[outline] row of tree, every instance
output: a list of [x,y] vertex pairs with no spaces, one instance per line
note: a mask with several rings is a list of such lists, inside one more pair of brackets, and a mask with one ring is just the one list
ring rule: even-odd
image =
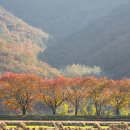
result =
[[[61,76],[54,79],[44,79],[36,75],[30,74],[5,73],[1,75],[0,80],[0,96],[4,107],[10,109],[8,110],[12,110],[21,111],[23,115],[26,115],[27,111],[31,111],[34,107],[34,105],[38,102],[42,103],[46,105],[52,110],[53,114],[57,114],[57,109],[63,105],[63,104],[67,104],[72,107],[75,115],[82,114],[83,114],[81,110],[85,109],[89,112],[90,105],[94,107],[95,113],[98,117],[106,113],[112,112],[116,114],[116,115],[120,115],[121,110],[125,108],[125,109],[129,107],[130,95],[130,79],[115,80],[111,80],[106,78],[101,78],[89,77],[85,78],[81,77],[75,78],[69,78]],[[68,112],[69,114],[69,109]]]

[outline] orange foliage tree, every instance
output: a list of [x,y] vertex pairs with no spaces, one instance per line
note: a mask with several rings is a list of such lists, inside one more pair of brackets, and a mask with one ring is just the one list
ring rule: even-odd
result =
[[66,93],[68,101],[72,104],[75,110],[75,114],[76,116],[78,115],[78,111],[82,101],[83,101],[83,99],[87,97],[87,90],[86,92],[87,88],[85,86],[85,79],[83,78],[72,78],[69,80],[69,84],[67,88],[66,86]]
[[88,87],[89,98],[94,106],[96,111],[96,115],[98,116],[101,115],[102,110],[105,104],[106,105],[108,102],[109,98],[110,94],[109,95],[109,90],[106,86],[108,82],[109,81],[105,78],[102,78],[98,79],[94,77],[89,77],[88,79],[87,77],[86,84]]
[[56,113],[57,108],[66,100],[65,90],[66,82],[66,78],[62,77],[59,77],[55,79],[46,79],[43,84],[39,89],[40,93],[40,102],[42,99],[43,103],[44,103],[49,107],[52,109],[53,115],[57,114]]
[[130,80],[128,79],[125,79],[121,80],[110,80],[109,83],[110,95],[111,93],[110,98],[110,103],[114,109],[117,116],[121,115],[120,114],[121,109],[128,106],[130,99],[129,101],[130,97],[129,95],[130,89],[129,90],[130,84]]
[[0,81],[2,82],[1,87],[2,85],[1,89],[3,100],[3,105],[7,108],[13,110],[18,110],[22,111],[22,114],[25,115],[26,115],[27,110],[32,109],[33,104],[34,104],[37,99],[37,88],[42,80],[41,78],[35,75],[29,74],[22,74],[10,73],[6,73],[1,76]]

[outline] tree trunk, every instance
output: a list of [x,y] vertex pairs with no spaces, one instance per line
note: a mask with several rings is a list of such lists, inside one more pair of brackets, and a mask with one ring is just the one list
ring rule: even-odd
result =
[[96,106],[96,116],[99,116],[100,115],[98,111],[98,108]]
[[56,115],[56,108],[53,108],[52,111],[53,111],[53,115]]
[[26,109],[24,108],[23,107],[22,112],[23,116],[27,115],[26,114]]
[[98,106],[96,102],[95,104],[96,112],[96,116],[100,116],[100,109],[99,111]]
[[75,116],[79,115],[78,114],[78,101],[76,100],[75,104],[76,102],[75,107]]
[[116,116],[119,116],[120,114],[120,110],[118,106],[116,109]]
[[78,114],[78,109],[76,105],[75,107],[75,116],[79,115]]

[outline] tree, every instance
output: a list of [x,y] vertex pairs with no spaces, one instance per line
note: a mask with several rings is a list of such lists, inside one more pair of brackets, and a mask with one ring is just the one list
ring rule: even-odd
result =
[[70,103],[72,104],[75,109],[75,115],[77,116],[78,115],[78,111],[82,101],[83,101],[83,99],[87,97],[86,88],[84,85],[85,83],[85,79],[83,78],[71,78],[69,82],[69,85],[66,89],[66,94],[68,98],[67,98]]
[[32,107],[36,101],[37,99],[37,87],[39,87],[40,83],[42,80],[41,78],[35,75],[29,74],[22,74],[10,73],[6,73],[1,76],[0,81],[2,82],[1,87],[2,85],[1,89],[3,100],[3,105],[7,108],[13,110],[18,110],[22,111],[22,114],[25,115],[26,115],[27,110],[32,109]]
[[130,84],[130,80],[128,79],[124,79],[122,80],[110,80],[109,83],[110,95],[111,93],[110,97],[110,101],[112,102],[110,102],[115,111],[116,115],[119,116],[122,108],[127,107],[129,103],[129,92],[130,92],[129,88]]
[[92,67],[87,66],[78,64],[72,64],[74,65],[69,65],[64,69],[61,70],[61,71],[63,74],[64,75],[68,77],[76,77],[74,78],[79,77],[87,77],[91,75],[92,77],[92,75],[95,76],[99,76],[101,74],[101,70],[100,67],[96,66]]
[[62,77],[58,77],[55,79],[46,79],[43,84],[39,89],[40,93],[40,102],[42,99],[43,103],[44,103],[49,107],[52,109],[53,115],[55,115],[58,107],[66,100],[65,90],[66,82],[66,78]]
[[99,116],[100,116],[103,108],[106,103],[108,103],[109,95],[110,97],[109,90],[106,86],[106,85],[108,82],[109,81],[105,78],[102,78],[98,79],[94,77],[89,77],[88,79],[87,77],[86,84],[88,87],[89,99],[89,101],[90,99],[93,104],[96,110],[96,115]]

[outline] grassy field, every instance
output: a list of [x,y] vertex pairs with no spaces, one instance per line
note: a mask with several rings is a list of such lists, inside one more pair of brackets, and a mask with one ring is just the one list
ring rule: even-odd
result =
[[97,116],[81,116],[83,115],[75,116],[61,116],[55,115],[57,116],[53,116],[41,115],[43,116],[39,115],[29,115],[25,116],[17,115],[1,115],[0,118],[0,120],[29,120],[36,121],[34,120],[48,121],[52,120],[59,121],[70,121],[68,120],[73,121],[130,121],[130,116],[112,116],[108,117],[107,115],[107,117]]

